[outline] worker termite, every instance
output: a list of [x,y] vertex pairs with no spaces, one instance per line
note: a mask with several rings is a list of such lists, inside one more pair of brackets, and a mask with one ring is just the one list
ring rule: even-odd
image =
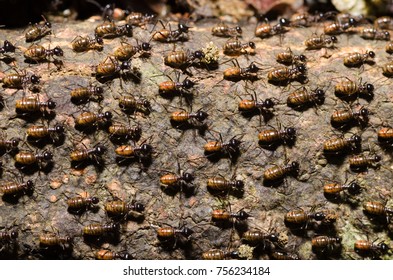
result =
[[350,181],[352,182],[341,184],[336,182],[334,183],[329,183],[324,185],[323,187],[323,191],[326,198],[333,198],[335,199],[340,198],[341,194],[343,194],[343,196],[348,196],[348,195],[352,197],[359,194],[360,193],[362,189],[360,185],[356,182],[354,181]]
[[70,236],[66,235],[60,235],[57,233],[47,232],[45,233],[41,233],[39,236],[39,243],[41,247],[48,248],[52,248],[56,247],[60,248],[64,250],[68,248],[72,245],[72,239]]
[[383,17],[379,17],[374,20],[374,26],[377,28],[383,29],[387,29],[392,30],[393,28],[393,18],[389,16],[381,16]]
[[296,139],[296,129],[293,127],[288,127],[283,129],[279,130],[273,128],[271,129],[262,130],[258,135],[259,143],[260,146],[268,148],[274,148],[281,144],[289,145],[289,146],[293,145]]
[[3,44],[3,47],[0,47],[0,54],[5,56],[6,58],[8,55],[8,53],[15,53],[16,48],[10,41],[6,40],[5,40]]
[[323,142],[323,149],[324,153],[329,154],[337,155],[346,152],[351,152],[358,151],[360,148],[361,140],[362,140],[360,136],[355,134],[350,137],[346,138],[344,136],[331,138]]
[[160,30],[153,33],[152,38],[155,42],[156,41],[164,43],[169,43],[181,41],[186,41],[190,38],[188,36],[189,29],[190,27],[183,23],[178,23],[178,29],[176,30],[171,30],[170,24],[168,29],[162,22],[163,21],[159,21],[163,27],[164,28]]
[[[42,46],[37,44],[32,44],[34,45],[29,46],[27,50],[24,53],[24,58],[25,56],[27,62],[34,63],[44,62],[49,61],[50,57],[54,58],[54,56],[56,56],[60,57],[64,55],[64,53],[62,49],[58,46],[52,49],[46,49],[46,48]],[[57,64],[61,63],[58,59],[54,59],[53,63]]]
[[[192,230],[184,225],[180,227],[165,226],[157,228],[156,231],[157,237],[163,246],[170,247],[174,248],[178,242],[179,241],[183,243],[189,241],[189,237],[195,232]],[[168,246],[171,245],[173,246]]]
[[379,129],[377,134],[379,143],[383,146],[393,146],[393,128],[391,127],[387,127],[387,126]]
[[389,41],[385,47],[385,51],[389,54],[393,54],[393,43],[391,40],[390,43]]
[[120,63],[119,62],[118,60],[111,56],[108,56],[107,58],[100,63],[95,67],[95,75],[98,80],[103,80],[110,79],[118,77],[126,76],[126,72],[131,70],[131,65],[130,61],[124,61]]
[[17,231],[13,231],[13,230],[11,231],[0,231],[0,244],[9,244],[11,242],[15,242],[19,235]]
[[316,212],[314,207],[308,212],[300,208],[293,210],[287,212],[284,218],[285,224],[289,227],[299,228],[303,229],[307,229],[311,221],[317,222],[321,225],[329,226],[333,224],[337,220],[338,216],[337,212],[333,210],[327,209],[322,209]]
[[120,109],[124,112],[128,114],[134,113],[136,112],[140,112],[146,115],[150,114],[151,106],[151,105],[148,99],[142,98],[137,99],[132,95],[122,95],[118,100]]
[[279,35],[283,34],[288,31],[287,25],[288,27],[290,23],[289,19],[284,18],[280,18],[277,24],[273,25],[271,25],[265,18],[265,22],[261,24],[257,25],[254,32],[256,37],[265,38],[270,37],[275,35]]
[[276,55],[276,60],[277,62],[288,66],[292,65],[296,65],[305,64],[307,60],[307,58],[306,56],[302,54],[298,55],[295,55],[289,47],[286,51],[281,52]]
[[141,203],[132,201],[128,203],[124,201],[120,200],[114,200],[112,201],[107,201],[104,206],[106,212],[109,216],[118,217],[122,217],[127,218],[132,212],[136,212],[140,214],[140,216],[145,209],[145,206]]
[[58,144],[61,143],[64,138],[64,132],[65,130],[63,125],[58,124],[54,126],[53,127],[41,125],[32,125],[27,128],[26,133],[27,137],[27,141],[32,142],[40,142],[41,140],[50,139],[54,144]]
[[25,38],[26,42],[31,42],[36,41],[52,33],[52,29],[51,31],[52,26],[50,22],[47,21],[45,17],[42,16],[44,20],[44,22],[42,23],[36,23],[31,26],[26,32],[25,34]]
[[305,46],[306,46],[306,50],[315,50],[325,48],[334,48],[334,44],[338,42],[337,37],[333,36],[326,36],[323,34],[319,35],[321,36],[316,35],[311,37],[304,42]]
[[373,98],[374,92],[374,85],[366,82],[362,83],[361,78],[357,83],[347,78],[346,79],[341,81],[336,84],[335,85],[335,95],[340,98],[344,100],[352,100],[357,97],[362,96],[366,97],[369,99]]
[[151,159],[151,155],[153,150],[152,146],[143,142],[142,143],[142,144],[136,146],[128,145],[122,145],[116,148],[115,152],[118,156],[116,160],[118,164],[120,164],[124,162],[128,159],[135,160],[135,159],[139,161],[140,163],[147,162]]
[[236,158],[239,154],[240,152],[239,148],[241,143],[241,141],[234,136],[227,142],[223,142],[222,139],[219,141],[211,141],[207,142],[204,146],[204,152],[207,157],[213,159],[214,156],[219,157],[224,156],[228,156],[231,160],[232,161],[236,160]]
[[251,215],[242,209],[237,212],[232,212],[222,208],[218,208],[220,209],[213,209],[211,213],[211,217],[212,221],[219,225],[232,224],[236,224],[241,223],[248,219]]
[[393,77],[393,62],[389,62],[385,64],[382,67],[382,74],[387,77],[389,78]]
[[78,105],[81,104],[85,103],[89,101],[95,101],[99,102],[103,100],[103,95],[104,91],[103,87],[90,85],[91,86],[83,87],[79,87],[74,89],[70,92],[71,100],[73,103]]
[[378,258],[382,255],[387,254],[391,248],[384,242],[382,241],[378,243],[367,240],[356,240],[354,244],[354,249],[356,253],[360,255],[365,257],[368,256],[372,257],[373,259]]
[[96,259],[99,260],[128,260],[132,259],[132,256],[128,253],[120,252],[116,252],[105,249],[102,249],[96,252]]
[[222,22],[219,23],[213,27],[212,27],[211,31],[213,36],[224,37],[228,37],[241,36],[242,34],[242,29],[241,27],[237,25],[238,26],[231,27],[226,24]]
[[363,209],[364,213],[375,217],[379,217],[383,219],[387,219],[385,221],[388,225],[391,221],[392,216],[393,218],[393,209],[378,201],[366,201],[363,205]]
[[103,45],[104,43],[102,38],[100,37],[94,36],[96,37],[92,38],[89,36],[83,37],[79,35],[78,36],[74,38],[71,44],[73,51],[78,53],[81,52],[86,52],[90,50],[98,51],[102,51],[103,49]]
[[87,193],[83,193],[83,195],[80,195],[75,197],[71,197],[67,199],[68,210],[70,213],[74,213],[79,214],[90,209],[94,210],[99,202],[99,198],[95,196],[90,197]]
[[325,98],[325,91],[321,89],[317,88],[314,90],[308,90],[304,87],[301,88],[296,90],[289,94],[287,98],[287,105],[292,108],[302,110],[308,107],[309,106],[315,106],[320,105],[324,102]]
[[234,251],[215,249],[211,249],[202,253],[202,259],[205,260],[216,260],[235,259],[239,259],[239,253],[238,251]]
[[270,257],[275,260],[298,260],[300,259],[298,255],[298,254],[285,251],[279,250],[274,250],[270,253]]
[[111,140],[115,140],[119,141],[126,140],[124,141],[131,140],[138,140],[141,136],[142,132],[142,128],[138,125],[134,126],[125,125],[120,123],[116,123],[109,126],[108,131],[109,131]]
[[242,68],[238,65],[238,63],[233,67],[228,68],[224,70],[223,75],[223,79],[235,82],[242,80],[249,80],[253,81],[259,79],[257,74],[262,69],[257,66],[255,62],[251,62],[249,66]]
[[28,195],[28,196],[32,194],[34,190],[34,185],[33,181],[29,180],[25,181],[27,182],[23,182],[19,183],[15,181],[4,182],[0,183],[0,191],[4,197],[18,197],[24,195]]
[[117,25],[111,20],[106,19],[105,22],[95,27],[95,37],[106,38],[113,38],[117,37],[126,36],[131,37],[133,34],[133,29],[131,25],[127,24],[120,26]]
[[227,40],[223,47],[223,53],[226,55],[230,56],[251,55],[255,55],[255,51],[256,47],[255,43],[251,41],[247,43],[243,43],[236,37],[234,37]]
[[335,110],[331,116],[331,122],[332,126],[341,128],[345,128],[352,124],[352,123],[356,122],[361,126],[365,126],[368,122],[368,117],[370,113],[368,109],[362,106],[361,108],[355,111],[350,108],[342,110]]
[[322,235],[320,236],[313,237],[311,241],[312,245],[312,249],[315,253],[320,254],[330,254],[335,253],[339,248],[340,250],[342,238],[341,237],[337,237],[327,236]]
[[7,140],[5,136],[0,136],[0,151],[4,151],[8,152],[17,150],[18,148],[19,143],[21,140],[20,138],[16,138],[16,137],[8,139]]
[[156,17],[155,15],[151,14],[143,14],[139,12],[130,12],[127,16],[125,20],[127,23],[133,26],[141,27],[143,28],[146,24],[151,23],[153,22]]
[[279,236],[277,233],[267,232],[263,232],[262,230],[254,229],[253,230],[249,230],[243,233],[242,236],[242,240],[245,242],[254,246],[257,245],[261,245],[264,249],[268,244],[269,243],[276,244],[280,245],[280,241]]
[[96,165],[100,166],[104,163],[103,162],[102,156],[106,151],[107,150],[105,146],[101,144],[97,144],[97,145],[90,149],[86,147],[72,150],[70,154],[70,158],[72,166],[77,169],[80,168],[83,163],[86,163],[91,162]]
[[269,71],[267,75],[268,81],[274,84],[277,83],[283,83],[285,84],[295,80],[299,81],[303,83],[308,80],[306,75],[307,69],[305,65],[300,64],[300,65],[295,66],[294,68],[290,68],[283,66],[277,67],[270,71]]
[[205,54],[200,50],[194,51],[186,50],[188,51],[180,50],[178,51],[174,51],[167,53],[164,57],[164,64],[173,68],[183,70],[181,71],[186,72],[188,67],[189,67],[195,63],[202,60],[204,58]]
[[389,31],[376,29],[373,27],[363,27],[360,32],[360,37],[367,40],[384,40],[389,41],[390,39],[390,35]]
[[56,102],[55,102],[50,99],[49,100],[44,102],[39,100],[39,96],[29,96],[15,101],[15,109],[17,113],[17,114],[21,114],[22,116],[31,114],[36,113],[40,113],[44,115],[50,115],[51,113],[52,112],[48,110],[52,110],[56,108]]
[[40,83],[40,77],[34,74],[27,74],[25,70],[20,73],[18,72],[4,75],[0,80],[3,84],[3,88],[24,89],[32,88]]
[[350,67],[358,67],[366,63],[370,64],[374,64],[375,62],[372,60],[371,59],[375,58],[375,53],[372,51],[367,51],[363,54],[359,53],[360,52],[351,53],[347,54],[344,58],[343,62],[345,66]]
[[207,180],[207,186],[208,190],[213,192],[214,193],[243,192],[244,186],[244,181],[240,180],[237,180],[233,178],[231,179],[226,179],[225,177],[221,176],[215,176],[213,177],[209,177]]
[[378,163],[382,160],[381,156],[377,155],[367,154],[357,154],[359,155],[354,155],[349,158],[349,164],[351,169],[355,171],[360,171],[366,169],[370,167],[374,168],[378,168],[380,164]]
[[51,167],[53,156],[52,152],[51,152],[47,150],[43,150],[45,151],[35,153],[31,151],[20,151],[16,154],[14,158],[15,160],[15,165],[23,171],[24,170],[28,167],[30,166],[37,165],[40,170],[44,169],[48,169]]
[[174,96],[175,95],[183,96],[187,99],[186,100],[190,101],[192,94],[191,89],[195,86],[195,82],[187,78],[186,77],[183,81],[179,81],[180,76],[177,76],[176,81],[172,80],[169,76],[170,80],[169,80],[162,82],[158,85],[159,89],[159,93],[161,96],[170,98]]
[[97,113],[86,111],[88,112],[83,112],[79,115],[75,117],[75,127],[79,129],[85,130],[94,129],[101,125],[109,125],[110,122],[112,118],[112,113],[108,111],[101,113]]
[[352,29],[350,28],[355,26],[355,21],[351,20],[349,21],[344,23],[344,22],[335,21],[324,25],[324,34],[329,35],[338,35],[343,33],[348,32]]
[[201,109],[197,110],[199,111],[193,112],[189,112],[185,111],[185,110],[172,112],[170,116],[170,120],[172,125],[178,128],[186,129],[187,128],[201,128],[206,127],[206,123],[203,122],[208,118],[208,113],[207,113]]
[[139,57],[148,57],[152,54],[150,52],[152,47],[151,47],[150,43],[146,42],[140,43],[142,44],[133,45],[129,43],[125,42],[121,42],[121,46],[117,48],[114,50],[113,55],[117,60],[122,61],[127,61],[131,59],[135,54],[139,53]]
[[276,165],[265,170],[263,175],[264,183],[264,184],[268,184],[268,185],[273,183],[280,182],[286,177],[290,175],[296,177],[298,177],[297,176],[299,172],[299,163],[296,161],[292,161],[294,162],[289,162],[285,165]]
[[116,235],[118,232],[120,228],[120,224],[110,222],[112,223],[95,223],[84,226],[82,232],[84,237],[92,236],[93,237],[107,236],[112,235]]

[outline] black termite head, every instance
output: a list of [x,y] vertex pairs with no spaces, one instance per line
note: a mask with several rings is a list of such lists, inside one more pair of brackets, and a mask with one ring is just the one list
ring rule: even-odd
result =
[[59,133],[64,133],[64,126],[60,125],[56,125],[54,129],[55,129],[55,132],[61,134]]
[[182,176],[184,181],[188,183],[192,182],[194,180],[194,176],[192,174],[185,172],[187,173],[182,174],[184,175]]
[[199,110],[196,114],[195,118],[200,122],[202,122],[209,116],[208,113],[207,113],[203,111]]
[[187,78],[183,81],[183,87],[186,89],[190,89],[195,86],[195,82],[192,81]]
[[285,133],[291,138],[295,137],[296,135],[296,129],[293,127],[289,127],[285,129]]
[[230,257],[233,259],[239,259],[240,257],[239,252],[237,251],[231,251],[230,253]]
[[151,47],[150,43],[144,42],[141,44],[141,49],[144,51],[150,51],[152,47]]
[[184,33],[188,33],[188,31],[190,27],[183,23],[179,23],[178,26],[179,31]]
[[361,191],[361,187],[358,183],[354,182],[351,182],[348,187],[348,193],[352,195],[355,195],[360,193]]
[[253,73],[257,73],[260,69],[256,64],[252,62],[249,66],[248,69],[249,72]]
[[137,212],[141,212],[140,213],[144,211],[145,209],[144,205],[140,203],[136,203],[134,204],[134,208],[133,210]]
[[63,56],[64,54],[63,50],[59,47],[57,45],[53,50],[54,55],[59,56]]
[[95,197],[92,197],[91,199],[91,203],[94,204],[98,204],[99,202],[99,198]]
[[241,143],[241,141],[235,138],[231,138],[228,144],[228,145],[234,149],[238,149]]
[[360,144],[362,140],[360,136],[355,134],[356,135],[351,136],[350,141],[354,143],[356,146],[360,145]]
[[102,145],[97,145],[94,149],[94,153],[97,155],[103,155],[106,150],[106,147]]
[[4,43],[3,48],[5,52],[15,52],[16,48],[14,45],[7,40],[5,40]]
[[336,36],[331,36],[330,38],[331,42],[336,43],[338,42],[338,40]]
[[266,99],[265,99],[264,103],[264,107],[267,108],[273,108],[275,104],[275,103],[272,99],[268,98]]
[[279,25],[282,26],[287,26],[291,23],[290,22],[288,19],[284,18],[280,18],[279,21]]
[[272,234],[268,234],[266,237],[268,240],[275,243],[275,242],[279,242],[280,240],[278,235],[274,233],[270,233]]
[[34,182],[31,180],[27,180],[25,184],[26,184],[27,190],[28,191],[33,191],[34,187]]
[[12,141],[10,142],[11,144],[11,148],[13,149],[17,148],[21,140],[20,138],[13,138],[9,141]]
[[52,160],[53,156],[53,154],[49,151],[44,151],[43,154],[43,158],[45,161],[49,161]]
[[235,29],[238,34],[242,34],[242,28],[240,26],[236,26]]
[[299,54],[299,60],[303,62],[306,62],[307,61],[307,57],[305,55],[301,54],[300,56]]
[[96,87],[95,88],[95,92],[100,95],[104,93],[104,91],[103,87],[98,86]]
[[245,210],[240,210],[238,213],[237,218],[240,220],[245,220],[251,216],[251,215],[244,211]]
[[131,63],[129,61],[125,61],[121,63],[120,68],[122,70],[127,70],[131,68]]
[[382,242],[378,244],[379,246],[379,251],[382,253],[387,253],[387,252],[390,248],[386,243]]
[[33,74],[30,78],[30,82],[33,84],[37,84],[40,83],[40,77],[38,76]]
[[317,212],[313,214],[313,219],[315,219],[317,221],[323,221],[326,217],[325,213],[321,212]]
[[296,68],[296,70],[303,74],[307,71],[307,69],[305,65],[299,64],[301,65],[297,65]]
[[361,108],[359,112],[360,115],[365,118],[368,117],[368,116],[370,113],[368,109],[366,108]]
[[55,104],[57,103],[51,100],[48,100],[47,105],[48,109],[55,109],[57,104]]
[[95,34],[95,39],[97,43],[97,44],[102,45],[104,44],[103,39],[100,37],[96,35],[98,34]]
[[365,85],[365,89],[369,94],[373,93],[374,89],[374,86],[371,84],[369,83]]
[[375,56],[375,52],[371,51],[370,51],[367,53],[369,57],[374,58]]
[[189,228],[185,227],[184,227],[181,232],[181,234],[187,238],[193,234],[195,232]]
[[108,120],[112,119],[113,115],[111,112],[107,111],[105,113],[104,111],[103,117]]
[[142,144],[140,148],[141,152],[145,154],[150,154],[152,152],[153,148],[151,145],[147,144]]
[[382,160],[381,156],[377,155],[374,155],[372,158],[372,159],[374,162],[378,162]]
[[297,161],[293,161],[293,162],[289,164],[290,170],[291,173],[296,175],[299,171],[300,167],[299,163]]
[[10,234],[11,239],[17,239],[18,237],[18,232],[14,231],[11,231]]
[[256,44],[255,43],[251,41],[251,42],[248,43],[248,46],[253,49],[257,48],[256,47]]
[[244,188],[244,182],[241,180],[237,180],[234,182],[235,188],[239,190]]
[[317,89],[315,92],[315,94],[317,98],[317,99],[321,99],[325,97],[325,91],[321,89]]
[[198,50],[194,52],[193,55],[195,58],[200,59],[204,58],[205,56],[204,52],[200,50]]

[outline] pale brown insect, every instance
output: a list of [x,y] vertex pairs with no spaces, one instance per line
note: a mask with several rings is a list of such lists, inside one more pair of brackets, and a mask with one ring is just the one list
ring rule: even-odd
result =
[[91,84],[91,86],[75,88],[70,92],[71,100],[72,102],[77,104],[92,100],[96,101],[100,101],[103,100],[103,95],[104,91],[103,87],[99,86],[92,86]]
[[84,227],[82,231],[84,236],[102,236],[111,234],[115,234],[120,228],[120,224],[116,223],[110,223],[102,224],[96,223],[94,224],[90,224]]
[[133,45],[125,42],[121,42],[121,46],[115,49],[113,55],[117,60],[122,61],[127,61],[132,58],[135,54],[139,53],[141,57],[145,57],[150,56],[151,47],[150,43],[146,42],[141,43],[143,44]]
[[369,241],[370,240],[356,240],[354,244],[354,248],[355,252],[359,254],[359,255],[366,256],[366,255],[371,256],[374,258],[378,257],[387,253],[390,249],[390,248],[386,243],[382,241],[378,243]]
[[255,43],[251,41],[247,43],[243,43],[236,37],[234,37],[227,40],[223,47],[223,53],[229,56],[239,56],[243,54],[244,55],[255,55],[255,51],[256,47]]
[[133,26],[144,27],[147,23],[151,23],[156,17],[155,15],[151,14],[144,14],[137,12],[131,12],[125,19],[127,23]]
[[42,114],[48,113],[48,109],[51,110],[55,108],[57,103],[49,99],[48,101],[42,102],[40,101],[38,96],[29,96],[15,101],[15,108],[17,113],[34,113],[39,112],[44,113]]
[[366,63],[371,63],[373,62],[371,59],[375,58],[375,53],[372,51],[367,51],[363,54],[362,54],[358,52],[350,53],[345,56],[343,61],[345,66],[350,67],[356,67],[362,65]]
[[27,181],[23,183],[11,182],[4,182],[0,184],[0,192],[5,196],[18,196],[31,193],[34,189],[34,185],[33,181],[29,180],[27,180]]
[[324,225],[330,225],[336,221],[338,217],[337,213],[333,210],[328,209],[324,209],[317,211],[312,210],[309,212],[307,212],[301,208],[297,208],[299,209],[288,211],[284,218],[285,223],[290,226],[299,226],[304,229],[307,228],[308,224],[313,220],[320,222]]
[[286,51],[281,52],[276,55],[276,61],[282,64],[289,65],[294,65],[305,64],[307,60],[307,58],[306,56],[302,54],[298,55],[295,55],[289,47]]
[[361,169],[369,167],[378,167],[379,162],[382,160],[381,156],[377,155],[373,155],[367,154],[369,155],[364,154],[360,154],[358,155],[354,155],[349,158],[349,164],[351,169]]
[[376,29],[373,27],[363,27],[360,32],[360,37],[367,40],[382,40],[389,41],[390,39],[390,34],[388,31],[384,30]]
[[289,107],[296,108],[305,108],[308,106],[312,105],[316,106],[322,104],[325,98],[325,94],[324,90],[318,88],[314,90],[308,90],[304,87],[301,88],[296,90],[289,94],[287,98],[287,104]]
[[299,163],[295,161],[294,161],[282,166],[280,166],[276,165],[265,170],[263,176],[264,181],[271,182],[275,182],[283,180],[286,177],[290,175],[294,176],[298,176],[297,175],[299,171]]
[[123,201],[119,200],[115,200],[113,201],[109,201],[104,204],[105,210],[108,215],[117,216],[122,216],[126,217],[131,211],[133,211],[141,213],[145,210],[145,208],[143,204],[137,202],[133,202],[127,203]]
[[228,180],[221,176],[214,176],[216,177],[212,177],[208,178],[207,183],[207,188],[208,188],[214,191],[223,192],[233,190],[239,190],[241,191],[244,187],[244,182],[241,180]]
[[313,50],[325,48],[334,48],[334,44],[338,42],[337,37],[333,36],[325,36],[325,34],[321,34],[320,36],[316,35],[311,37],[304,42],[305,45],[307,50]]
[[380,128],[377,134],[378,136],[378,140],[381,144],[392,145],[393,143],[393,128],[389,127],[384,127]]
[[42,151],[44,152],[33,153],[35,152],[27,151],[21,151],[16,154],[14,158],[16,163],[20,164],[24,166],[36,164],[38,163],[38,164],[42,165],[43,162],[49,162],[53,159],[53,154],[49,151],[47,150]]
[[305,65],[299,64],[301,65],[297,65],[293,68],[289,68],[284,66],[277,67],[270,71],[268,73],[267,77],[270,82],[288,82],[302,78],[305,78],[307,69]]
[[379,17],[374,20],[374,25],[376,28],[392,30],[393,28],[393,18],[389,16],[381,16],[383,17]]
[[31,42],[36,41],[52,33],[51,27],[52,27],[51,23],[47,21],[45,17],[42,16],[44,20],[44,22],[42,23],[37,23],[33,24],[29,29],[28,28],[25,34],[25,38],[26,42]]
[[102,249],[102,250],[97,251],[96,255],[96,259],[99,260],[128,260],[132,259],[132,256],[130,254],[122,252],[114,252],[106,249]]
[[367,123],[369,114],[370,114],[368,109],[363,107],[356,111],[354,111],[349,108],[350,109],[338,110],[334,111],[332,115],[331,116],[331,123],[334,125],[347,125],[353,121],[357,121],[361,124]]
[[46,49],[46,48],[42,46],[37,44],[32,44],[34,45],[29,46],[27,50],[24,52],[24,56],[28,61],[33,62],[42,62],[47,61],[48,58],[56,56],[63,56],[64,54],[63,50],[58,46],[52,49]]
[[40,83],[40,77],[34,74],[28,75],[25,71],[22,73],[17,73],[7,74],[2,77],[0,81],[1,82],[3,83],[3,87],[5,88],[22,89],[27,88],[27,85],[31,84],[32,85],[36,85]]
[[313,250],[314,250],[322,252],[326,251],[329,252],[334,251],[337,247],[341,246],[341,241],[342,241],[341,237],[336,237],[326,236],[320,235],[322,236],[317,236],[312,238],[312,242],[311,240]]
[[207,251],[202,253],[202,259],[205,260],[217,260],[234,259],[238,259],[239,257],[239,252],[235,251],[222,250],[218,249],[211,249]]
[[249,66],[247,67],[241,68],[240,66],[236,66],[225,69],[223,73],[223,78],[226,80],[232,81],[245,80],[251,80],[258,79],[257,73],[261,70],[254,62],[251,62]]
[[95,36],[97,37],[92,38],[89,36],[83,37],[79,35],[75,37],[71,43],[72,48],[74,52],[86,52],[90,50],[101,51],[103,50],[103,46],[104,42],[103,42],[102,38]]
[[226,24],[222,22],[220,22],[211,29],[212,34],[213,36],[224,37],[230,37],[241,36],[242,32],[242,31],[241,27],[237,25],[238,26],[231,27]]
[[114,57],[108,56],[105,60],[98,64],[95,68],[95,74],[97,78],[110,78],[114,77],[131,69],[131,63],[128,61],[124,61],[120,63]]
[[267,20],[263,23],[258,25],[257,26],[254,33],[256,37],[265,38],[270,37],[276,35],[282,34],[288,31],[287,25],[288,27],[290,23],[289,20],[284,18],[280,18],[277,24],[273,25],[269,24]]
[[131,25],[127,23],[127,24],[121,26],[117,26],[114,22],[110,20],[106,20],[105,22],[95,27],[95,37],[106,38],[113,38],[122,36],[126,36],[131,37],[133,34],[133,29]]
[[361,138],[360,136],[355,134],[348,138],[343,137],[345,136],[339,137],[335,137],[324,141],[323,146],[324,153],[339,154],[346,151],[353,151],[357,150],[360,146],[361,142]]
[[384,76],[391,78],[389,77],[393,77],[393,62],[389,62],[385,64],[382,67],[382,71],[383,75],[386,75]]
[[97,204],[99,203],[99,198],[94,196],[93,197],[85,196],[81,196],[80,194],[80,196],[68,198],[67,200],[68,210],[72,212],[75,211],[79,212],[77,211],[86,210],[92,208]]
[[70,246],[72,242],[72,238],[69,236],[64,236],[54,233],[41,233],[39,236],[39,240],[40,246],[47,247],[60,247],[64,249],[69,246]]
[[159,21],[163,27],[164,28],[160,30],[153,33],[152,38],[155,42],[156,41],[164,43],[171,43],[181,41],[186,41],[189,39],[188,35],[189,29],[190,27],[183,23],[178,23],[178,28],[177,30],[173,30],[166,28],[162,21]]
[[103,123],[109,123],[112,117],[112,113],[108,111],[107,111],[103,113],[85,112],[82,113],[75,118],[75,126],[78,126],[84,128],[88,128],[96,126]]

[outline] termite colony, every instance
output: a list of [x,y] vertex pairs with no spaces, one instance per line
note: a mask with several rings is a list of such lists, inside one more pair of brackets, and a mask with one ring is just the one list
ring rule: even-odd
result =
[[[24,38],[13,41],[5,32],[0,34],[0,65],[2,134],[0,139],[1,159],[0,189],[1,195],[0,258],[123,259],[315,259],[390,258],[390,239],[393,229],[393,207],[390,203],[391,156],[393,141],[392,106],[390,88],[393,66],[388,57],[393,52],[390,40],[393,18],[376,19],[374,24],[369,18],[331,12],[320,14],[303,13],[271,21],[228,23],[216,20],[166,22],[153,15],[129,12],[119,19],[106,15],[88,29],[73,25],[64,32],[66,23],[51,22],[49,17],[26,28]],[[23,209],[23,218],[18,210]]]

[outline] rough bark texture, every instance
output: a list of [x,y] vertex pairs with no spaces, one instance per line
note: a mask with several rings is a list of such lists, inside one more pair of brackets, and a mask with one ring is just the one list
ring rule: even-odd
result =
[[[244,228],[240,224],[221,226],[211,222],[211,211],[229,203],[232,213],[242,209],[253,215],[247,221],[248,228],[281,233],[281,238],[286,241],[287,250],[298,253],[302,259],[328,258],[360,259],[353,249],[355,239],[366,239],[390,242],[388,226],[385,218],[375,219],[364,214],[362,203],[370,200],[389,201],[391,195],[392,165],[390,150],[380,146],[377,140],[377,129],[390,123],[393,111],[390,88],[392,81],[382,75],[382,65],[390,60],[385,50],[386,41],[365,40],[356,34],[338,36],[337,48],[306,51],[303,42],[315,33],[322,32],[321,25],[304,28],[293,28],[283,35],[262,39],[254,37],[255,23],[244,22],[242,41],[255,41],[257,55],[237,58],[239,65],[245,67],[254,60],[260,69],[257,81],[242,81],[235,82],[223,80],[223,70],[234,65],[221,51],[227,39],[211,36],[211,28],[217,21],[190,22],[190,40],[183,43],[169,44],[152,42],[151,58],[134,58],[132,62],[141,74],[141,80],[113,78],[104,84],[104,100],[100,103],[92,101],[83,106],[77,106],[70,101],[70,91],[80,86],[100,85],[95,76],[95,67],[121,44],[121,38],[104,39],[104,51],[75,54],[71,48],[71,41],[78,35],[92,35],[98,23],[90,21],[80,22],[53,23],[54,36],[42,39],[40,43],[47,47],[60,46],[64,51],[64,66],[58,69],[52,64],[43,63],[30,65],[24,61],[22,50],[17,50],[15,56],[17,69],[40,75],[42,80],[39,94],[12,89],[1,89],[5,107],[1,110],[2,128],[5,138],[19,137],[25,140],[25,129],[31,124],[48,124],[47,119],[15,116],[15,102],[23,96],[38,95],[41,100],[53,99],[57,104],[55,117],[48,125],[63,124],[66,130],[64,142],[57,146],[47,142],[38,147],[36,143],[20,143],[19,149],[36,151],[47,149],[54,153],[53,168],[47,172],[27,169],[18,171],[14,165],[14,152],[3,152],[1,182],[34,180],[35,188],[32,196],[22,195],[19,199],[7,198],[0,201],[0,225],[2,231],[13,230],[20,232],[14,243],[2,245],[0,255],[4,258],[31,259],[54,258],[77,259],[93,259],[100,248],[130,252],[136,259],[200,259],[202,252],[211,248],[236,249],[242,244],[241,235]],[[362,128],[356,123],[343,133],[349,138],[353,133],[361,135],[363,151],[381,156],[380,168],[369,168],[363,172],[350,171],[347,155],[324,156],[323,141],[341,132],[330,125],[330,116],[334,110],[348,108],[349,104],[334,96],[334,85],[347,78],[357,82],[374,84],[375,90],[372,100],[357,98],[351,106],[354,110],[366,106],[371,113],[368,124]],[[143,134],[136,144],[147,143],[153,146],[151,163],[144,165],[135,160],[117,163],[114,150],[119,145],[110,140],[108,131],[100,128],[87,134],[74,128],[74,118],[84,111],[113,111],[112,123],[139,124]],[[322,105],[302,110],[291,109],[285,104],[288,94],[303,85],[296,81],[285,85],[273,85],[267,81],[267,72],[280,65],[275,60],[275,55],[289,47],[296,54],[307,55],[308,82],[304,85],[309,91],[317,88],[325,90],[325,99]],[[173,69],[163,64],[163,56],[173,50],[197,50],[205,47],[211,41],[220,49],[219,68],[212,70],[189,66],[190,78],[196,84],[190,95],[165,98],[158,93],[158,83],[169,79],[178,80]],[[120,220],[121,228],[119,234],[95,239],[83,238],[82,227],[92,223],[107,223],[111,221],[104,209],[104,203],[115,198],[130,202],[134,200],[146,205],[142,219],[133,216]],[[338,212],[338,219],[332,228],[314,229],[310,224],[307,230],[291,230],[283,224],[286,211],[300,207],[310,212],[315,205],[320,209],[332,209]],[[258,132],[272,127],[276,128],[292,126],[297,129],[297,139],[293,146],[279,145],[273,152],[258,145]],[[190,111],[202,109],[209,113],[206,131],[172,126],[169,117],[171,112],[180,108]],[[107,149],[102,158],[105,164],[99,165],[95,159],[77,170],[71,166],[68,154],[81,143],[90,148],[101,142]],[[192,173],[195,178],[192,184],[196,188],[192,194],[184,190],[172,193],[165,193],[160,186],[160,176],[168,172],[179,173],[182,171]],[[250,97],[255,93],[259,101],[271,98],[277,103],[271,117],[260,120],[259,114],[244,116],[238,110],[238,101]],[[298,161],[301,167],[298,178],[289,176],[281,183],[270,186],[263,185],[263,172],[268,167],[285,164],[288,161]],[[337,200],[327,200],[323,192],[323,184],[327,182],[348,183],[355,179],[362,187],[362,193],[352,198]],[[207,178],[214,175],[244,181],[244,192],[225,195],[220,198],[206,189]],[[206,157],[203,148],[207,141],[222,140],[226,142],[235,137],[242,140],[238,157]],[[311,248],[311,237],[323,234],[342,237],[342,250],[337,254],[315,254]],[[88,210],[78,215],[67,212],[67,197],[77,196],[84,192],[100,199],[97,211]],[[151,114],[126,114],[119,109],[118,98],[126,94],[151,101]],[[187,226],[194,231],[187,242],[180,237],[170,244],[158,242],[156,228],[166,225],[177,227]],[[359,68],[348,68],[343,65],[343,56],[354,51],[362,53],[372,49],[376,54],[374,65],[365,64]],[[46,231],[72,236],[72,245],[53,249],[39,245],[39,235]],[[3,30],[0,34],[0,41],[7,39],[23,49],[31,45],[24,42],[23,30]],[[128,40],[133,44],[150,40],[152,25],[145,29],[135,28],[133,37]],[[252,258],[269,258],[269,249],[258,248]],[[5,63],[0,61],[0,70],[6,74],[14,71]],[[181,73],[179,81],[187,76]]]

